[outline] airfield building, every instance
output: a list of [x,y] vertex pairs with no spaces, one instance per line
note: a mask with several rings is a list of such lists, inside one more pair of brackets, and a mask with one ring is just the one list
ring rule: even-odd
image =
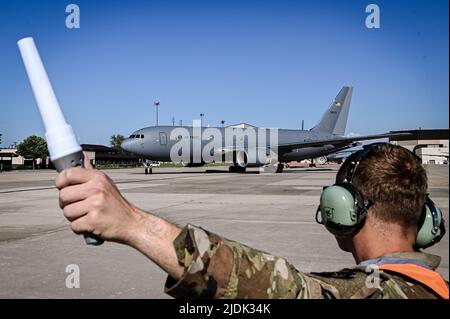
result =
[[[118,152],[112,148],[103,145],[85,144],[80,145],[84,151],[86,151],[93,165],[100,167],[109,167],[117,165],[133,167],[141,165],[143,160],[139,156],[126,152]],[[32,167],[32,160],[27,159],[17,154],[17,148],[0,148],[0,170],[7,170],[19,168],[28,168]],[[49,158],[47,158],[44,164],[41,159],[37,159],[35,163],[37,168],[54,168],[51,163]]]
[[448,164],[449,156],[449,129],[420,129],[418,130],[394,131],[397,132],[406,132],[412,134],[408,136],[397,137],[389,139],[390,143],[402,146],[416,153],[420,158],[421,156],[423,164]]
[[83,150],[87,153],[91,161],[94,166],[102,166],[107,167],[116,165],[133,167],[134,166],[138,166],[142,164],[142,159],[138,156],[131,153],[125,152],[118,152],[112,148],[103,145],[87,144],[82,144],[81,146]]

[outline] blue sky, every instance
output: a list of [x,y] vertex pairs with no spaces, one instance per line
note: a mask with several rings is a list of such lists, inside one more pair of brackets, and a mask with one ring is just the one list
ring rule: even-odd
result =
[[[244,1],[57,1],[18,1],[0,0],[0,131],[3,135],[3,148],[32,134],[43,135],[43,128],[16,44],[17,40],[26,36],[34,37],[65,115],[74,128],[81,143],[108,143],[110,135],[118,133],[128,136],[133,130],[155,124],[154,100],[160,100],[159,124],[172,124],[172,116],[188,124],[205,112],[204,124],[219,125],[222,118],[228,124],[245,122],[264,127],[300,128],[302,118],[307,129],[313,126],[343,85],[353,85],[355,89],[346,132],[369,134],[401,129],[424,128],[448,128],[449,104],[448,1]],[[365,6],[370,3],[379,4],[381,11],[381,29],[365,28]],[[81,11],[81,29],[67,29],[65,7],[70,3],[78,4]]]

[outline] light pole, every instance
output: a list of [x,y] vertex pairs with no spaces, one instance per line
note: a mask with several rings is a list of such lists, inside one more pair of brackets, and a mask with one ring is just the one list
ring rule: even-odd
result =
[[204,113],[200,113],[201,121],[201,128],[203,125],[203,119]]
[[154,103],[156,110],[156,126],[158,126],[158,108],[160,104],[160,103],[159,101],[155,101]]

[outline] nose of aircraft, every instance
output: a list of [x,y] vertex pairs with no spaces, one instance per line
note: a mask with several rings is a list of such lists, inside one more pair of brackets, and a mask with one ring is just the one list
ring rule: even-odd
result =
[[131,145],[132,143],[130,138],[127,138],[122,142],[120,147],[124,150],[130,152],[132,152],[131,147]]

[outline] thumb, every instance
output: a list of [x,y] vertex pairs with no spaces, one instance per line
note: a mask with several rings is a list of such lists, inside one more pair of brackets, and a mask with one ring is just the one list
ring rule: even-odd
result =
[[84,168],[89,169],[94,169],[94,168],[91,163],[88,155],[87,152],[83,151],[84,156],[84,160],[83,165],[84,163]]

